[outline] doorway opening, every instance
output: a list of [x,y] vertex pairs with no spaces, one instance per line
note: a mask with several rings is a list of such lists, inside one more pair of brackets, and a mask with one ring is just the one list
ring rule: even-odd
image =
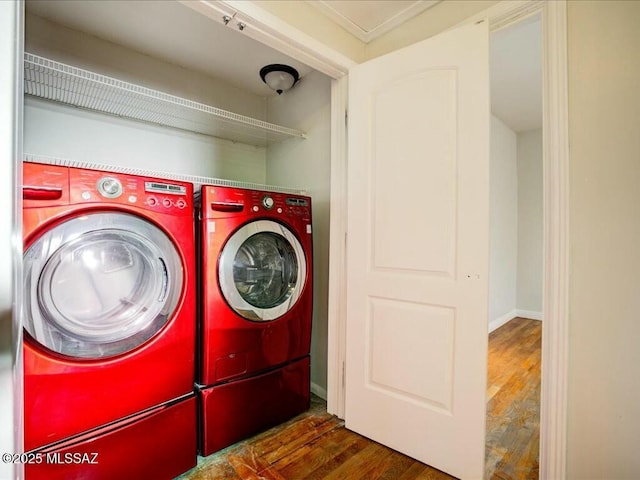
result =
[[543,310],[543,171],[542,92],[542,45],[541,14],[539,13],[491,33],[490,43],[491,86],[490,231],[489,328],[489,343],[487,393],[487,424],[485,478],[498,476],[538,478],[540,427],[541,346]]

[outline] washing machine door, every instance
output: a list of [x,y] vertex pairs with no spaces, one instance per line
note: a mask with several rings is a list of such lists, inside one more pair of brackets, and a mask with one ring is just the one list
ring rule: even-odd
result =
[[121,213],[92,213],[71,218],[46,231],[31,244],[24,255],[25,313],[25,329],[34,340],[46,348],[63,355],[85,359],[97,359],[120,354],[134,349],[149,339],[167,323],[178,303],[184,282],[182,262],[179,253],[167,235],[155,225],[137,216]]
[[256,220],[241,227],[229,238],[223,249],[219,258],[218,277],[221,290],[228,304],[233,310],[246,319],[254,321],[270,321],[279,318],[291,309],[300,297],[306,281],[307,267],[303,247],[292,231],[282,224],[269,220]]

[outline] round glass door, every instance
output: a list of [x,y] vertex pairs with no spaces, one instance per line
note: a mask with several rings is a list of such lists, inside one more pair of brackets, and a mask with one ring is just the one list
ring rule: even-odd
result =
[[300,296],[306,280],[306,262],[303,249],[299,241],[291,231],[277,222],[266,220],[258,220],[245,225],[231,236],[223,249],[219,263],[219,281],[222,292],[229,305],[240,315],[248,320],[259,321],[269,321],[278,318],[291,309]]
[[119,354],[135,348],[150,338],[167,323],[178,302],[183,283],[183,272],[179,254],[168,236],[153,224],[133,215],[110,213],[96,213],[73,218],[58,225],[41,236],[29,247],[24,256],[26,304],[25,328],[34,340],[56,353],[79,358],[102,358]]

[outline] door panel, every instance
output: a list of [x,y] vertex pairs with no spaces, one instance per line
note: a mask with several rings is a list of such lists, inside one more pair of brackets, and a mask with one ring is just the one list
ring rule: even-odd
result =
[[452,397],[453,336],[454,316],[453,309],[379,298],[371,298],[367,339],[370,360],[367,366],[368,371],[366,377],[367,387],[387,392],[402,400],[420,404],[428,408],[450,412]]
[[[455,246],[455,195],[456,151],[455,147],[456,107],[456,71],[452,69],[436,69],[421,72],[406,79],[402,79],[383,86],[372,94],[373,126],[371,152],[373,191],[370,195],[373,201],[374,267],[379,268],[405,269],[449,275],[453,273]],[[407,223],[404,215],[398,215],[398,206],[420,205],[420,216]],[[414,141],[398,141],[399,138],[415,139],[429,145],[429,152],[417,148]],[[437,156],[438,163],[428,162],[427,154]]]
[[420,43],[355,67],[350,73],[349,112],[349,178],[348,219],[346,399],[346,427],[460,478],[482,478],[484,464],[488,270],[489,168],[489,124],[488,29],[484,23],[447,32]]

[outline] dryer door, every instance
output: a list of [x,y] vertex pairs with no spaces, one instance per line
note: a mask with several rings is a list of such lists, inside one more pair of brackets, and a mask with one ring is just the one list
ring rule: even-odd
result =
[[49,229],[33,242],[24,254],[25,288],[25,328],[34,340],[53,351],[68,356],[89,359],[104,358],[132,350],[150,338],[168,322],[179,300],[184,280],[181,258],[173,243],[162,230],[142,218],[122,213],[93,213],[72,218]]
[[289,229],[280,223],[268,220],[256,220],[243,226],[231,236],[222,250],[219,260],[218,277],[221,290],[226,300],[232,309],[246,319],[256,321],[268,321],[277,319],[290,310],[299,298],[306,282],[307,268],[305,256],[301,243]]

